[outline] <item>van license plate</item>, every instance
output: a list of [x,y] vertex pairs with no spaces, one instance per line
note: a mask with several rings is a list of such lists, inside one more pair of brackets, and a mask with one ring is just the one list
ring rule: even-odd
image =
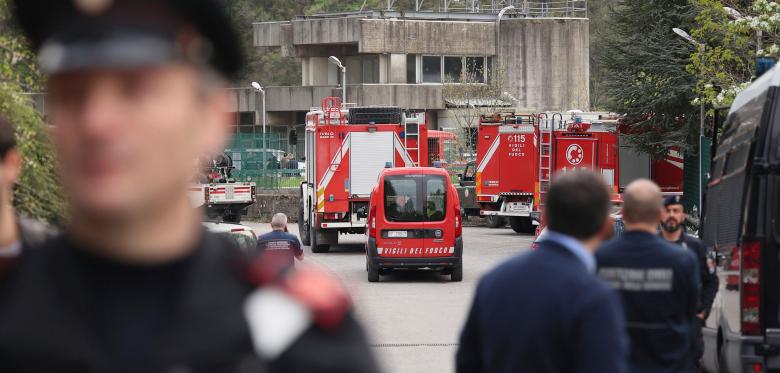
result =
[[509,203],[507,207],[508,212],[515,213],[529,213],[531,209],[530,208],[530,204],[517,202],[512,202],[514,203]]
[[388,238],[406,238],[408,233],[406,232],[408,231],[388,231]]

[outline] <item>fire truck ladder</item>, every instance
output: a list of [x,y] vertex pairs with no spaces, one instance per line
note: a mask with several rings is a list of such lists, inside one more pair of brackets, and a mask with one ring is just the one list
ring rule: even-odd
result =
[[556,113],[549,117],[545,114],[540,114],[540,119],[539,127],[540,131],[539,148],[539,197],[540,195],[539,207],[541,211],[544,206],[552,177],[553,167],[553,155],[554,157],[553,140],[554,133],[556,126],[556,116],[562,123],[562,114]]
[[[406,152],[408,153],[411,151],[416,151],[416,158],[412,160],[412,166],[419,166],[420,158],[420,149],[419,126],[419,122],[418,118],[404,118],[404,147]],[[414,138],[416,140],[415,147],[410,147],[410,138]]]
[[[322,99],[321,103],[323,110],[324,120],[324,124],[328,126],[334,125],[339,126],[338,134],[341,134],[341,129],[346,123],[346,117],[343,115],[341,98],[337,97],[327,97]],[[343,144],[339,144],[337,156],[332,157],[332,162],[329,166],[330,170],[335,172],[338,168],[344,156],[343,151]],[[338,139],[342,139],[340,135]]]

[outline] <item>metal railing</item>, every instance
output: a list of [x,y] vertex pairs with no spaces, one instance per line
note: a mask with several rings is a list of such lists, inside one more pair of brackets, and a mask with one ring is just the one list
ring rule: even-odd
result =
[[[497,14],[503,9],[512,5],[515,9],[510,12],[517,14],[532,17],[582,17],[587,18],[587,0],[537,0],[533,1],[523,0],[415,0],[413,11],[420,12],[430,11],[439,12],[482,13]],[[396,8],[398,0],[387,0],[385,10],[404,10]]]

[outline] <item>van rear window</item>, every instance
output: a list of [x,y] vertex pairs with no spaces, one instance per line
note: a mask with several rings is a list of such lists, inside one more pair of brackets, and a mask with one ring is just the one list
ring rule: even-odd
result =
[[387,220],[397,222],[412,221],[416,222],[437,221],[444,220],[446,213],[446,197],[447,185],[446,180],[443,176],[435,175],[400,175],[384,177],[384,202],[385,216]]

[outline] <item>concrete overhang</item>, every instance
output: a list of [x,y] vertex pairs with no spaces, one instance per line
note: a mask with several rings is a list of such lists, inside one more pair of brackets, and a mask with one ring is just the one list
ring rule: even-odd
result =
[[[405,109],[430,110],[437,110],[446,109],[442,93],[442,85],[438,84],[362,84],[362,85],[347,85],[347,102],[356,104],[360,106],[381,105],[398,106]],[[320,106],[323,98],[330,96],[341,96],[341,89],[337,86],[272,86],[266,88],[266,103],[268,112],[277,112],[296,111],[305,112],[314,107]],[[260,95],[250,88],[231,89],[234,93],[233,110],[240,112],[254,111],[262,108]]]
[[359,53],[372,54],[383,53],[444,54],[467,55],[495,55],[495,22],[482,21],[405,19],[397,18],[370,18],[345,17],[341,18],[309,18],[283,22],[265,22],[253,24],[254,30],[254,46],[260,48],[281,48],[284,56],[311,56],[318,47],[323,56],[329,53],[324,47],[341,47],[348,46]]

